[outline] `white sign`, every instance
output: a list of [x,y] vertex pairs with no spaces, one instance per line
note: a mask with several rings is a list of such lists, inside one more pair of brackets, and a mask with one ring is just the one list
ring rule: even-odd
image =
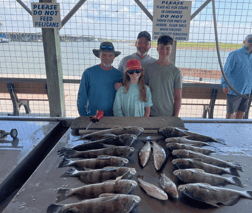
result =
[[31,3],[32,8],[33,26],[33,27],[42,28],[60,28],[62,27],[60,13],[60,7],[59,3]]
[[156,39],[160,36],[163,35],[168,35],[175,39],[176,40],[189,40],[190,16],[191,18],[191,1],[184,1],[158,0],[154,0],[153,17],[153,39],[157,40]]

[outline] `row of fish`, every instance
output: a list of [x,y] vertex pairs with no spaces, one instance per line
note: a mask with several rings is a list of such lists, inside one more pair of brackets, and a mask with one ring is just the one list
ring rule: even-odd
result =
[[[252,191],[243,191],[235,190],[219,187],[217,186],[224,186],[228,184],[232,184],[243,188],[243,186],[240,180],[238,171],[244,171],[241,165],[237,163],[231,163],[208,155],[214,152],[214,150],[202,148],[202,146],[211,146],[211,142],[218,142],[216,139],[206,136],[189,132],[189,131],[171,127],[159,128],[159,133],[167,137],[165,140],[167,148],[172,151],[172,155],[177,157],[177,159],[172,160],[172,164],[176,169],[173,173],[177,178],[186,183],[178,186],[178,191],[191,198],[208,204],[217,207],[219,203],[226,205],[233,205],[237,203],[241,197],[252,199]],[[222,177],[221,174],[229,174],[237,177]]]
[[102,212],[118,212],[127,213],[137,206],[141,200],[139,196],[133,195],[129,195],[137,185],[137,181],[130,180],[136,173],[135,168],[123,167],[130,161],[127,159],[135,150],[131,146],[136,139],[138,135],[144,131],[143,128],[133,127],[127,127],[123,128],[119,128],[102,131],[96,131],[80,137],[80,139],[89,139],[82,144],[71,148],[67,148],[63,147],[58,150],[58,156],[65,156],[58,167],[73,167],[64,173],[61,177],[76,177],[86,185],[76,188],[61,188],[58,190],[57,203],[68,198],[68,197],[75,196],[81,201],[77,203],[67,204],[53,204],[48,207],[47,211],[48,213],[63,212]]

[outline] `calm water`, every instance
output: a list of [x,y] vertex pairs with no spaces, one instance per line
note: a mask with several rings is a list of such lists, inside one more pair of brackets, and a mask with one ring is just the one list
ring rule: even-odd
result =
[[[9,43],[4,43],[0,44],[0,68],[2,74],[35,74],[46,75],[43,48],[42,42],[11,42]],[[89,67],[99,63],[99,59],[94,56],[91,49],[99,49],[99,42],[61,42],[61,54],[63,71],[63,75],[68,76],[81,76],[84,70]],[[190,68],[220,70],[216,51],[183,49],[178,49],[176,53],[176,65],[180,68]],[[117,68],[121,59],[125,56],[135,52],[136,48],[128,43],[114,43],[115,49],[122,52],[114,61],[113,65]],[[221,57],[223,65],[230,51],[221,51]],[[156,48],[151,48],[149,52],[152,57],[157,58],[158,56]],[[190,80],[190,78],[185,76],[183,77]]]

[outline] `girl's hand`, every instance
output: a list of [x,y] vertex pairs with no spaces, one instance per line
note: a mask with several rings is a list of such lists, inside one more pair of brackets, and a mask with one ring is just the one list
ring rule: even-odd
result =
[[145,107],[145,112],[144,117],[149,117],[150,115],[150,107]]

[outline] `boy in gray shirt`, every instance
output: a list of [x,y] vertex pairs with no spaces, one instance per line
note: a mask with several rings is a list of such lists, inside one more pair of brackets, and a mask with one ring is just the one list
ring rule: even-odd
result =
[[152,94],[153,106],[151,107],[151,111],[150,115],[153,116],[168,116],[166,117],[178,116],[181,107],[182,93],[182,75],[180,70],[169,61],[169,56],[171,53],[173,43],[173,39],[169,36],[163,35],[158,38],[157,46],[157,50],[160,58],[156,61],[150,64],[145,67],[146,75],[145,77],[146,83],[150,88]]

